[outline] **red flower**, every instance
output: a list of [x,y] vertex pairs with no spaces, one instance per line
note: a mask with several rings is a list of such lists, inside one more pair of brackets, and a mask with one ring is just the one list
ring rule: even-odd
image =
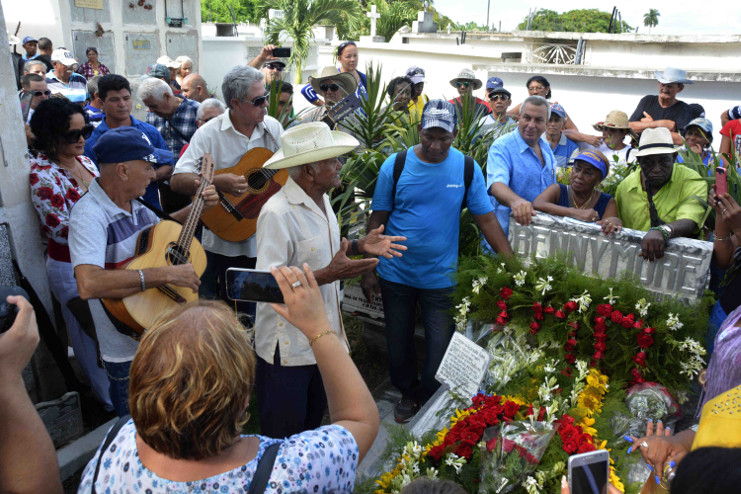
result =
[[48,200],[52,197],[53,193],[53,189],[49,187],[40,187],[37,191],[37,195],[40,199],[44,200]]
[[511,401],[507,401],[504,405],[504,409],[503,414],[505,418],[510,419],[514,418],[515,414],[519,411],[520,406],[516,403]]
[[53,228],[58,226],[60,224],[60,220],[58,216],[56,214],[52,213],[48,213],[46,216],[45,220],[47,225]]
[[540,324],[534,321],[529,325],[530,328],[530,332],[535,335],[540,328]]
[[581,444],[580,442],[578,449],[577,448],[577,453],[581,453],[590,452],[596,450],[596,449],[593,443],[589,442],[582,442]]
[[464,457],[468,460],[470,460],[472,455],[472,449],[470,445],[466,444],[460,444],[454,451],[454,453],[460,457]]
[[572,347],[575,347],[576,343],[577,343],[574,337],[567,339],[566,345],[568,345]]
[[567,324],[575,330],[578,330],[579,328],[578,322],[574,321],[571,321]]
[[598,360],[604,359],[604,355],[603,351],[599,351],[599,350],[595,352],[593,356],[593,359]]
[[546,408],[545,407],[541,407],[539,411],[538,417],[538,421],[540,421],[544,420],[546,412]]
[[639,369],[635,368],[633,368],[630,373],[634,378],[637,382],[640,378],[641,380],[643,379],[642,374]]
[[509,318],[508,314],[506,310],[502,310],[499,314],[499,317],[504,318]]
[[604,317],[596,317],[594,320],[596,329],[606,329],[606,321]]
[[601,331],[599,332],[595,332],[594,337],[596,341],[606,341],[608,338],[608,336],[605,332]]
[[570,354],[566,354],[565,357],[566,362],[567,362],[570,364],[574,364],[576,360],[576,358],[574,355]]
[[622,313],[620,313],[620,312],[616,310],[611,313],[610,317],[613,323],[619,323],[622,321],[623,317]]
[[72,188],[68,188],[70,189],[67,189],[66,196],[70,201],[75,202],[79,200],[80,196],[76,189]]
[[534,312],[538,313],[543,311],[543,308],[541,304],[537,302],[534,302],[533,304],[533,308]]
[[439,445],[430,449],[430,451],[428,455],[437,461],[440,461],[442,455],[444,451],[444,447],[443,445]]
[[572,301],[568,301],[565,305],[564,303],[564,309],[569,312],[573,312],[574,311],[578,308],[578,304],[576,302]]
[[505,319],[501,317],[497,317],[495,321],[496,324],[501,326],[505,326],[507,323],[506,319]]
[[510,298],[513,293],[513,290],[507,287],[504,287],[500,289],[499,295],[500,295],[502,299],[507,300]]
[[30,185],[34,185],[39,182],[39,178],[37,174],[35,173],[30,173],[29,178]]
[[488,452],[489,452],[493,451],[496,447],[497,443],[497,437],[495,437],[486,442],[486,448]]
[[60,236],[63,238],[68,238],[69,228],[66,226],[62,228],[60,232]]
[[595,350],[601,351],[602,352],[606,351],[606,343],[603,341],[598,341],[594,346]]
[[630,329],[633,325],[635,321],[634,320],[635,315],[631,313],[628,316],[624,317],[620,323],[625,329]]
[[557,310],[555,313],[556,318],[565,319],[567,314],[560,310]]
[[506,304],[503,300],[499,300],[496,304],[499,309],[501,310],[505,310],[507,309],[507,305]]
[[596,310],[598,314],[605,317],[609,317],[612,313],[613,309],[611,305],[607,304],[602,304],[598,305]]
[[643,351],[640,352],[632,358],[636,363],[637,364],[641,366],[646,366],[646,353]]
[[636,335],[637,341],[638,346],[641,348],[648,348],[653,345],[654,341],[651,335],[644,333],[640,333]]
[[647,327],[642,331],[646,334],[653,334],[655,333],[655,329],[652,327]]
[[58,209],[62,208],[64,206],[65,202],[63,196],[60,194],[56,194],[51,197],[50,202],[52,206]]
[[561,374],[567,377],[571,378],[572,376],[572,369],[569,367],[567,367],[567,368],[560,371]]
[[554,307],[548,306],[549,307],[546,307],[542,310],[547,314],[554,314],[556,311]]

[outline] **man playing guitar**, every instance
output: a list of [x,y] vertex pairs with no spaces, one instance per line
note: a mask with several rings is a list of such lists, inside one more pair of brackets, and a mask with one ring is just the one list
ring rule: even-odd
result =
[[[120,299],[144,290],[167,284],[184,287],[197,291],[200,281],[192,265],[188,263],[138,270],[116,269],[123,266],[135,255],[139,232],[159,222],[159,218],[149,209],[135,199],[143,195],[147,187],[155,178],[155,171],[152,165],[156,160],[153,147],[145,135],[135,127],[121,127],[107,132],[97,141],[94,149],[99,159],[100,176],[92,181],[87,192],[75,205],[70,215],[69,242],[71,258],[80,297],[84,300],[89,300],[103,364],[111,384],[110,391],[111,399],[118,416],[128,414],[128,373],[138,342],[118,331],[102,306],[100,298]],[[206,208],[217,204],[218,196],[214,187],[209,185],[202,193]],[[172,214],[172,218],[181,222],[188,216],[189,206]],[[195,188],[199,183],[199,178],[195,175],[192,179]]]
[[[171,189],[182,194],[192,195],[196,188],[194,184],[197,160],[206,152],[213,157],[216,170],[233,167],[247,151],[259,147],[266,148],[272,152],[277,151],[283,130],[281,124],[275,119],[266,115],[268,96],[263,81],[263,74],[256,69],[248,66],[238,66],[227,72],[222,84],[222,93],[228,110],[199,128],[194,135],[189,146],[176,165],[171,181]],[[221,295],[226,301],[225,271],[230,267],[255,268],[256,244],[254,235],[242,241],[232,242],[218,237],[211,231],[204,229],[202,243],[208,255],[208,267],[204,280],[211,273],[219,278]],[[218,192],[238,196],[247,192],[248,184],[244,176],[231,173],[221,173],[214,177],[214,184]],[[254,318],[255,304],[238,303],[237,310]]]

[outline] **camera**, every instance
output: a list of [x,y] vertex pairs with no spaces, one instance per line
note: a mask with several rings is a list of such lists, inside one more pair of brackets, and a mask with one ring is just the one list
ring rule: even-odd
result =
[[6,332],[14,323],[19,310],[17,306],[6,301],[7,297],[13,295],[20,295],[29,300],[29,296],[25,290],[16,286],[10,287],[0,287],[0,334]]

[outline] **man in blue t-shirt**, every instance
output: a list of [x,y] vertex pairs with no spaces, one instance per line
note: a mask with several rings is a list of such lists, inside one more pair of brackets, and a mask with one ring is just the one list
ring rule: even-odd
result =
[[[471,182],[467,192],[464,178],[465,156],[451,146],[456,134],[456,114],[453,104],[442,100],[431,100],[425,105],[418,129],[421,143],[407,150],[403,168],[394,189],[394,174],[396,154],[390,156],[381,167],[374,195],[368,231],[384,225],[386,235],[406,235],[408,249],[402,258],[387,259],[381,258],[377,269],[378,277],[372,272],[364,275],[362,285],[366,297],[370,298],[372,292],[381,293],[384,308],[391,381],[402,393],[402,398],[394,408],[396,422],[407,422],[439,386],[434,376],[455,329],[451,311],[458,257],[459,224],[461,205],[468,206],[487,241],[500,253],[512,253],[511,248],[488,199],[483,175],[479,166],[474,162]],[[426,340],[426,360],[419,379],[413,336],[418,302],[421,308]]]

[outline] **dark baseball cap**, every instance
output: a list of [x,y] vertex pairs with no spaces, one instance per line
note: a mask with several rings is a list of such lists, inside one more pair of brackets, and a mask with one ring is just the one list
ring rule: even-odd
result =
[[438,99],[428,101],[424,107],[421,119],[421,123],[422,129],[426,129],[438,127],[450,132],[454,132],[457,120],[455,108],[450,102]]
[[151,65],[147,68],[146,75],[156,78],[167,79],[165,80],[170,81],[170,69],[165,65],[156,63]]
[[158,163],[154,154],[155,149],[148,138],[142,131],[135,127],[131,126],[126,126],[113,129],[106,132],[98,139],[93,148],[100,164],[118,163],[136,160],[142,160],[154,163]]
[[492,77],[487,80],[486,85],[486,89],[487,93],[503,93],[511,96],[510,92],[504,88],[503,79],[496,77]]

